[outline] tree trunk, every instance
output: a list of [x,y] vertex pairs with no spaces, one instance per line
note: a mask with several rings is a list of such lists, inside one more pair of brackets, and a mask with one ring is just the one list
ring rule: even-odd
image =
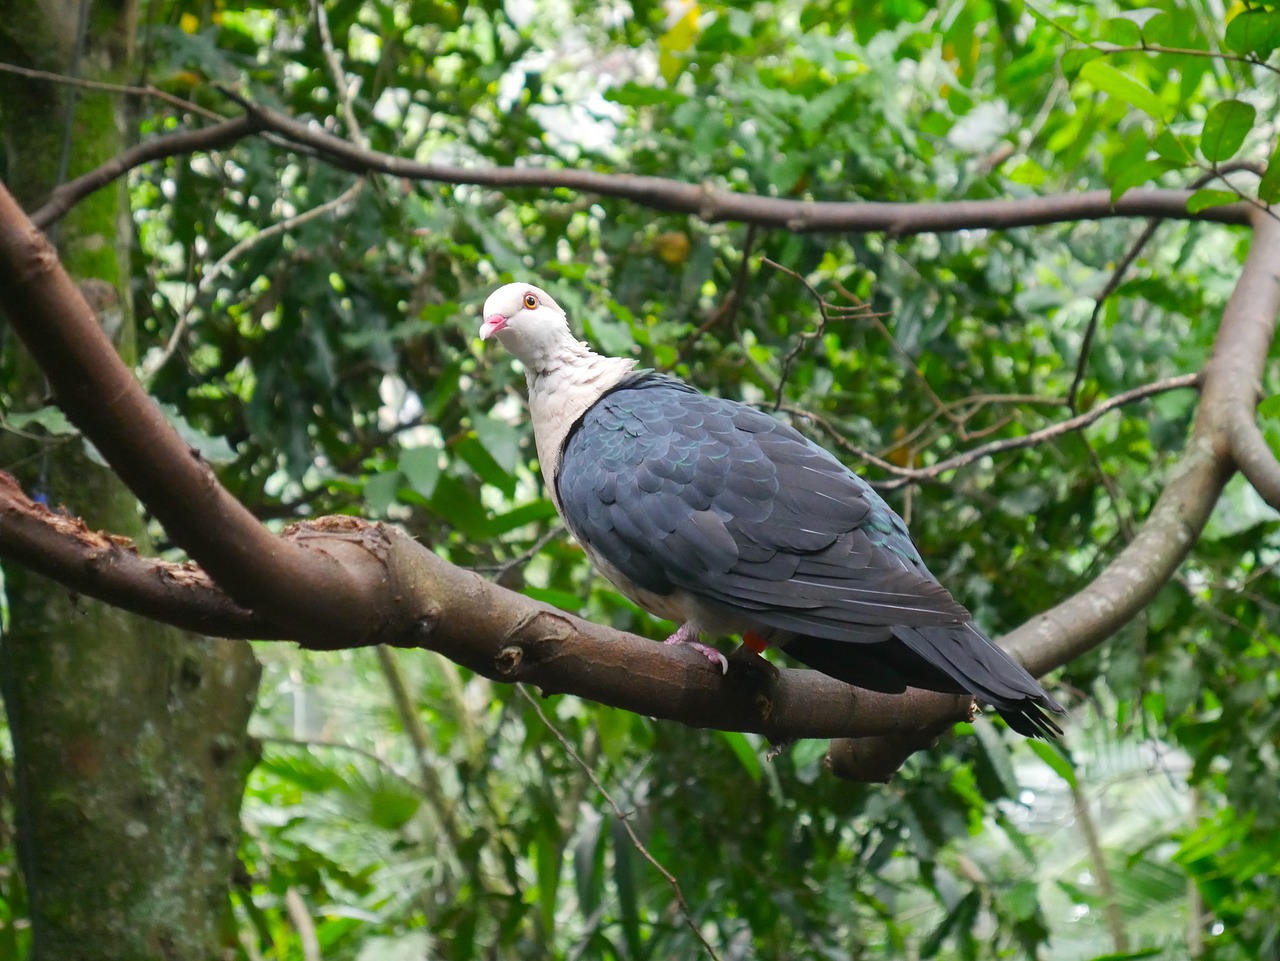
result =
[[[13,738],[18,855],[27,886],[36,959],[208,959],[223,955],[228,892],[238,842],[240,801],[256,749],[245,732],[260,673],[248,645],[197,638],[85,599],[12,564],[3,571],[9,621],[0,649],[0,686]],[[123,103],[100,94],[0,74],[0,135],[4,136],[5,182],[28,208],[41,202],[64,175],[64,151],[72,176],[119,152],[125,144]],[[79,0],[0,0],[0,58],[40,69],[114,81],[124,75],[136,27],[136,0],[97,1],[89,11],[84,45],[76,53],[81,11]],[[130,221],[124,181],[79,204],[58,228],[63,263],[78,277],[126,360],[135,353],[129,290]],[[42,437],[36,442],[5,437],[0,455],[30,491],[103,529],[124,534],[145,548],[147,535],[136,501],[112,474],[87,458],[78,439]],[[14,409],[34,409],[46,402],[44,380],[7,337],[4,362],[20,368],[21,395],[4,399]]]

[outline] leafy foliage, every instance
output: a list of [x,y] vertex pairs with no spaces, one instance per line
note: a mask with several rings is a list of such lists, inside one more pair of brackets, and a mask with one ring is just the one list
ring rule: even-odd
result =
[[[1140,620],[1060,678],[1087,703],[1062,755],[1015,744],[984,720],[910,763],[892,787],[853,787],[824,774],[819,744],[800,743],[769,761],[756,737],[680,730],[564,697],[540,704],[429,656],[400,659],[416,703],[410,716],[387,694],[386,667],[367,652],[320,657],[261,647],[268,670],[257,723],[266,751],[252,783],[236,919],[243,957],[294,956],[309,924],[326,958],[702,957],[704,936],[726,957],[1004,957],[1269,957],[1277,951],[1280,701],[1273,580],[1280,526],[1246,489],[1235,487],[1190,563]],[[366,180],[255,138],[215,156],[174,158],[142,170],[131,185],[138,231],[135,278],[151,390],[196,432],[229,445],[222,480],[267,520],[345,511],[396,520],[444,557],[591,618],[658,637],[663,628],[592,577],[582,553],[562,533],[539,477],[518,393],[523,379],[506,356],[476,349],[477,306],[491,287],[514,276],[541,277],[594,344],[779,412],[851,461],[865,449],[900,467],[928,466],[985,438],[1022,436],[1118,392],[1202,366],[1248,240],[1216,225],[1164,223],[1105,304],[1095,302],[1143,226],[1118,220],[1040,229],[895,237],[806,235],[706,223],[586,195]],[[1224,26],[1201,0],[1146,7],[981,2],[658,7],[344,0],[326,8],[341,84],[307,5],[172,1],[142,33],[153,73],[171,91],[225,111],[214,81],[400,156],[450,163],[573,167],[665,176],[798,199],[926,202],[1197,183],[1191,210],[1248,197],[1280,199],[1276,162],[1262,178],[1196,179],[1274,149],[1276,11],[1241,9]],[[936,483],[888,491],[939,577],[996,633],[1037,614],[1093,577],[1148,509],[1191,421],[1194,398],[1174,392],[1103,418],[1086,431],[987,458]],[[828,318],[792,271],[832,302],[865,301],[884,321]],[[1115,945],[1098,873],[1111,873],[1129,946]],[[1105,858],[1091,861],[1077,821],[1100,804]],[[690,904],[691,927],[670,884],[625,834],[624,818]],[[154,103],[141,121],[147,135],[173,120]]]

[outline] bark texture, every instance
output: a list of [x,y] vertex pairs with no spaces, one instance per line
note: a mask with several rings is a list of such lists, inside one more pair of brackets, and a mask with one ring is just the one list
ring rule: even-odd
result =
[[[0,687],[13,737],[18,855],[29,893],[35,959],[205,959],[221,955],[228,891],[239,835],[238,808],[255,750],[246,733],[259,671],[247,645],[206,640],[82,597],[20,565],[5,564],[10,623],[0,647]],[[70,177],[123,151],[125,124],[114,99],[0,76],[0,115],[8,186],[29,206],[45,203],[61,178],[65,143]],[[107,80],[125,68],[136,24],[134,0],[94,3],[80,55],[76,55],[81,5],[71,0],[0,0],[0,57],[12,62]],[[146,534],[137,501],[111,472],[88,460],[78,439],[6,437],[0,455],[47,504],[144,543]],[[80,204],[59,226],[60,253],[98,312],[104,330],[127,359],[133,354],[132,320],[127,299],[129,222],[123,179]],[[6,361],[21,370],[19,394],[5,399],[17,411],[45,405],[48,388],[40,370],[7,338]]]

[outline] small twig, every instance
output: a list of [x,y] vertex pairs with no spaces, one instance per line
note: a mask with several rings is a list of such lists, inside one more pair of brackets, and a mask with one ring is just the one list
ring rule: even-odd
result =
[[151,85],[135,86],[118,84],[75,77],[64,74],[29,68],[6,62],[0,61],[0,71],[82,89],[157,99],[183,110],[197,114],[211,120],[221,121],[227,118],[197,104],[161,90]]
[[[870,314],[869,318],[888,343],[893,351],[921,384],[938,413],[957,427],[961,428],[961,436],[965,439],[962,419],[958,419],[950,412],[950,406],[942,400],[909,353],[899,344],[883,320],[886,314]],[[857,299],[837,280],[832,282],[841,295],[853,299]]]
[[1266,69],[1274,73],[1280,74],[1280,67],[1274,66],[1254,55],[1240,55],[1223,52],[1190,48],[1170,47],[1158,44],[1151,44],[1144,41],[1136,45],[1124,46],[1095,42],[1088,44],[1090,48],[1106,55],[1130,53],[1157,53],[1214,59],[1242,63]]
[[894,489],[912,481],[935,479],[943,473],[965,466],[984,457],[1003,452],[1037,445],[1053,438],[1088,426],[1108,412],[1138,400],[1173,390],[1197,387],[1201,380],[1200,372],[1167,378],[1117,394],[1098,404],[1087,412],[1022,436],[994,441],[922,469],[895,469],[901,479],[883,484],[888,489]]
[[549,719],[536,699],[528,690],[526,685],[522,684],[517,687],[551,733],[560,743],[572,760],[581,767],[593,785],[613,811],[638,853],[659,872],[671,888],[686,924],[702,944],[709,956],[716,961],[720,961],[720,956],[698,927],[678,880],[661,864],[639,839],[632,827],[628,816],[604,786],[595,773],[586,763],[568,740]]
[[316,20],[323,53],[338,93],[340,106],[352,140],[362,149],[367,149],[368,142],[356,117],[352,101],[354,87],[349,81],[336,53],[323,0],[309,0]]
[[1125,512],[1121,495],[1115,480],[1106,472],[1101,457],[1087,435],[1082,435],[1081,439],[1084,445],[1092,465],[1106,493],[1116,517],[1119,531],[1124,543],[1131,541],[1136,529],[1131,517]]
[[1083,382],[1092,345],[1105,303],[1120,287],[1128,270],[1152,238],[1163,221],[1157,218],[1152,218],[1114,269],[1106,284],[1097,296],[1083,336],[1073,379],[1067,394],[1067,404],[1072,413],[1078,413],[1079,390]]
[[739,307],[748,275],[752,250],[759,228],[755,223],[749,224],[739,264],[736,273],[733,287],[710,317],[693,332],[685,337],[678,346],[675,360],[671,367],[678,365],[683,359],[686,352],[704,335],[714,328],[724,323],[732,325]]
[[[1083,337],[1074,375],[1067,397],[1068,406],[1073,413],[1078,413],[1078,393],[1083,381],[1092,344],[1105,302],[1118,290],[1126,274],[1141,252],[1151,240],[1159,226],[1164,222],[1164,218],[1150,218],[1144,229],[1112,272],[1108,282],[1097,296]],[[1244,171],[1261,174],[1256,164],[1246,161],[1238,161],[1216,167],[1197,178],[1190,185],[1192,189],[1199,189],[1216,179],[1220,179],[1233,172]],[[1242,199],[1249,199],[1237,190]]]
[[1271,67],[1254,55],[1240,55],[1202,49],[1174,47],[1148,43],[1143,37],[1137,45],[1122,45],[1090,40],[1065,25],[1041,10],[1034,4],[1028,2],[1027,7],[1035,17],[1081,45],[1108,55],[1120,53],[1159,53],[1215,59],[1245,63],[1256,66],[1262,66],[1277,72],[1277,68]]
[[[1270,634],[1245,623],[1239,618],[1221,609],[1219,605],[1201,597],[1199,591],[1182,574],[1175,574],[1173,578],[1184,590],[1195,606],[1210,618],[1241,632],[1252,641],[1269,649],[1273,655],[1280,656],[1280,644]],[[1268,599],[1246,591],[1242,591],[1230,585],[1211,581],[1206,587],[1211,591],[1227,592],[1249,600],[1265,609],[1269,607],[1274,608],[1275,604]],[[1271,565],[1267,565],[1263,573],[1271,573]]]
[[356,198],[367,181],[367,177],[361,176],[339,195],[315,207],[271,224],[236,243],[202,275],[194,295],[188,302],[163,349],[146,363],[139,378],[147,385],[170,360],[191,325],[195,299],[208,290],[210,285],[226,270],[231,263],[255,246],[271,238],[288,232],[308,222],[343,208]]
[[838,289],[853,303],[849,305],[836,305],[827,301],[808,280],[797,272],[764,256],[760,262],[788,275],[803,285],[814,298],[820,314],[820,321],[813,330],[801,332],[797,337],[795,343],[782,360],[773,408],[775,413],[782,408],[785,387],[791,365],[807,343],[822,336],[833,315],[839,320],[856,319],[871,319],[878,323],[880,315],[874,314],[869,306],[837,284]]
[[564,527],[557,522],[541,535],[527,548],[516,556],[500,564],[473,567],[471,570],[487,576],[489,580],[495,583],[500,583],[505,575],[512,569],[526,563],[564,533]]
[[1019,437],[1006,438],[977,447],[924,468],[905,468],[876,456],[846,441],[835,427],[822,416],[802,408],[784,407],[786,412],[809,420],[819,427],[839,446],[854,456],[867,461],[895,476],[894,480],[879,482],[876,486],[893,489],[915,482],[936,480],[941,474],[963,467],[981,458],[1006,451],[1034,446],[1052,438],[1086,427],[1110,411],[1139,400],[1172,390],[1194,388],[1200,384],[1201,374],[1194,373],[1175,376],[1134,388],[1106,399],[1087,412]]

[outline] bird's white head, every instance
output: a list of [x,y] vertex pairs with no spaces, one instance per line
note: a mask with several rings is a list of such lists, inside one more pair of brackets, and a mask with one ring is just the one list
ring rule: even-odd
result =
[[531,371],[540,371],[554,358],[581,347],[571,333],[564,310],[541,288],[525,282],[506,284],[492,293],[485,302],[479,336],[483,341],[495,337]]

